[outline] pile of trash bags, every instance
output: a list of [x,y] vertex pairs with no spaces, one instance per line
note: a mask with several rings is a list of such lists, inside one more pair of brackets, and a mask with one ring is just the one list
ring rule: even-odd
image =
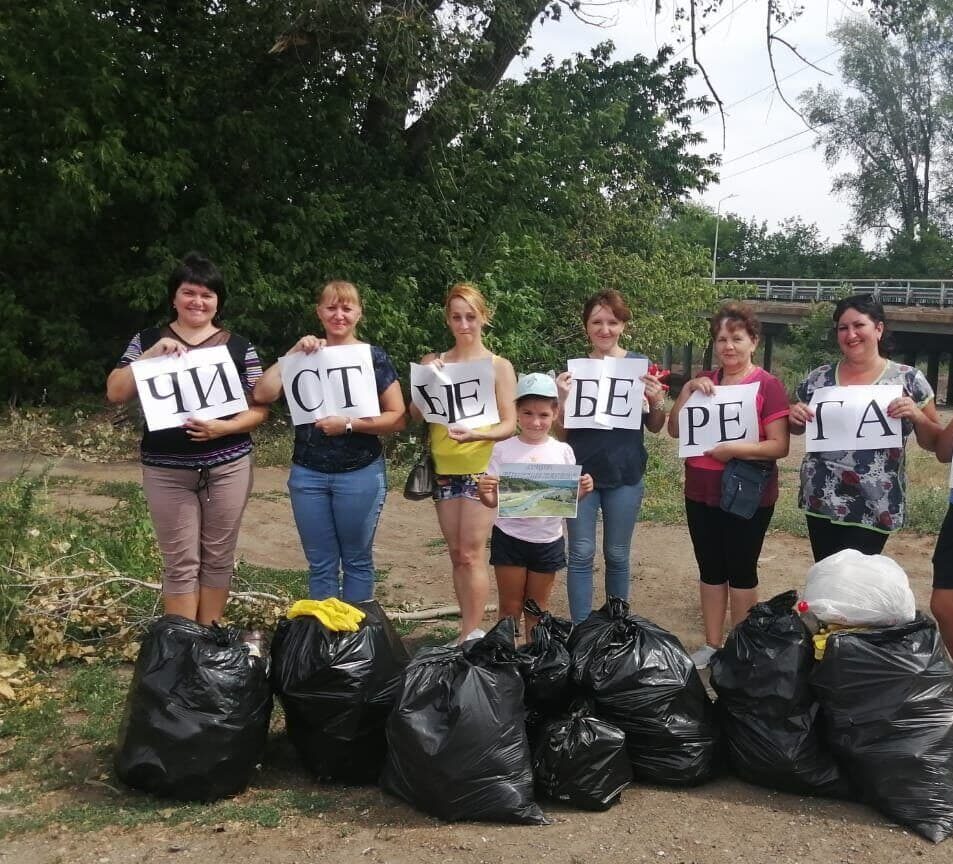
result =
[[712,704],[693,662],[677,637],[655,624],[630,612],[627,602],[618,598],[613,598],[574,629],[568,643],[571,659],[571,679],[577,694],[590,698],[599,717],[619,727],[625,734],[626,748],[636,781],[675,786],[695,786],[712,778],[718,769],[719,731]]
[[465,819],[538,824],[546,820],[533,795],[588,810],[604,810],[616,803],[631,780],[680,786],[693,786],[712,778],[718,767],[719,735],[713,705],[688,654],[675,636],[631,612],[625,600],[613,599],[576,628],[530,604],[526,611],[539,619],[528,645],[516,649],[513,620],[503,619],[486,637],[457,648],[433,648],[419,652],[406,669],[400,701],[387,723],[388,752],[381,786],[424,812],[449,821]]
[[847,551],[812,566],[801,599],[791,590],[754,606],[710,662],[713,702],[689,656],[675,635],[631,612],[627,602],[613,597],[576,627],[530,603],[526,611],[538,620],[527,645],[516,648],[513,619],[503,619],[484,637],[459,646],[424,648],[411,660],[382,608],[374,601],[352,607],[335,601],[300,601],[276,627],[269,660],[231,628],[205,627],[176,616],[159,617],[148,629],[137,660],[115,757],[116,774],[127,785],[167,797],[207,801],[244,791],[263,758],[274,692],[284,707],[287,732],[302,765],[318,779],[344,783],[375,783],[423,811],[441,819],[546,824],[542,800],[587,810],[609,809],[631,782],[683,787],[705,783],[725,766],[743,780],[780,791],[860,800],[936,843],[953,834],[953,670],[934,622],[916,612],[906,575],[891,559]]
[[[895,821],[938,843],[953,834],[953,671],[935,623],[914,611],[906,575],[891,559],[848,550],[817,563],[808,574],[804,605],[812,612],[810,629],[796,611],[797,595],[793,590],[756,605],[711,660],[711,683],[718,697],[716,705],[726,742],[730,768],[744,780],[791,793],[842,797],[866,803]],[[872,583],[866,606],[861,586],[865,572]]]

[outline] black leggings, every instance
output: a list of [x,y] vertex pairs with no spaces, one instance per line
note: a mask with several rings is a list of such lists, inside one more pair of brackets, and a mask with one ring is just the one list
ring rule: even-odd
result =
[[881,554],[889,534],[860,526],[833,522],[826,518],[807,515],[806,520],[813,555],[815,563],[835,553],[850,548],[868,555]]
[[685,504],[688,525],[702,582],[711,585],[729,584],[732,589],[753,589],[758,585],[757,566],[765,535],[774,511],[774,506],[760,507],[751,519],[744,519],[712,506],[686,499]]

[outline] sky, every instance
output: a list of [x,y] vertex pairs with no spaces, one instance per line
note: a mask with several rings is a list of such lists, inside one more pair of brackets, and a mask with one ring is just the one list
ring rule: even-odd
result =
[[[720,10],[708,18],[709,31],[698,39],[697,53],[726,108],[726,141],[722,148],[722,131],[717,109],[708,118],[696,117],[694,127],[708,138],[701,151],[722,154],[721,180],[700,197],[711,208],[766,222],[774,229],[784,218],[797,216],[820,227],[821,235],[835,241],[845,233],[849,220],[849,206],[830,191],[834,175],[850,168],[849,162],[832,169],[825,163],[821,149],[812,146],[817,139],[797,114],[784,105],[773,85],[765,39],[765,0],[725,0]],[[594,9],[613,19],[600,28],[582,23],[564,11],[562,20],[535,26],[530,43],[533,51],[528,60],[516,60],[507,73],[515,78],[550,54],[560,60],[610,39],[616,46],[616,56],[622,59],[638,53],[653,55],[662,44],[673,44],[679,58],[691,58],[690,46],[677,44],[670,2],[656,18],[653,0],[630,0]],[[801,61],[782,45],[775,47],[775,63],[783,94],[795,106],[798,94],[819,84],[844,90],[837,65],[838,49],[828,32],[845,18],[863,16],[845,0],[801,0],[805,9],[799,18],[778,33],[807,58],[830,74],[823,74]],[[703,95],[708,92],[699,73],[691,81],[689,95]]]

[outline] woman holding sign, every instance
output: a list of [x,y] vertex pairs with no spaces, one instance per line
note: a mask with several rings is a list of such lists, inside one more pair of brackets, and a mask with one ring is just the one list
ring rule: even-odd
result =
[[[732,627],[744,619],[757,600],[757,563],[779,492],[776,460],[787,455],[789,446],[788,399],[782,382],[754,364],[754,354],[760,338],[760,324],[748,305],[731,301],[723,305],[709,322],[714,354],[721,368],[704,373],[685,383],[669,416],[668,429],[672,438],[680,435],[680,413],[693,393],[714,395],[716,386],[757,384],[754,398],[759,440],[718,443],[702,455],[686,458],[684,487],[686,516],[700,575],[699,590],[706,643],[691,656],[697,668],[704,669],[722,642],[726,617],[730,611]],[[759,502],[752,501],[753,516],[747,518],[722,510],[722,482],[726,464],[733,459],[771,464]]]
[[[379,436],[401,430],[405,424],[405,404],[394,365],[384,350],[371,344],[370,351],[380,415],[358,418],[334,415],[296,425],[294,447],[288,485],[295,521],[309,568],[309,598],[319,600],[335,597],[353,604],[372,599],[374,587],[373,541],[387,491],[385,465]],[[326,338],[304,335],[287,354],[310,353],[342,347],[362,345],[355,332],[363,311],[357,287],[346,281],[331,281],[324,286],[317,300],[316,313],[323,326]],[[268,405],[284,392],[279,362],[268,368],[255,388],[255,399]]]
[[893,386],[902,388],[901,395],[888,403],[886,415],[901,420],[902,446],[883,449],[847,449],[806,453],[801,467],[799,505],[805,512],[815,562],[848,547],[869,554],[880,554],[890,533],[903,526],[905,503],[904,455],[907,436],[914,431],[921,446],[932,451],[940,428],[932,388],[918,368],[889,361],[885,348],[886,324],[883,306],[870,295],[854,295],[838,301],[833,314],[836,336],[842,355],[840,361],[815,368],[797,388],[797,403],[791,407],[790,420],[793,434],[804,434],[807,424],[814,424],[816,414],[810,403],[815,392],[825,387]]
[[[630,579],[630,548],[644,492],[643,476],[647,461],[644,439],[644,428],[657,433],[665,424],[665,401],[663,384],[656,376],[646,374],[640,378],[644,386],[644,411],[641,399],[635,410],[642,412],[640,428],[566,428],[566,437],[583,472],[592,476],[595,490],[579,503],[576,519],[567,520],[568,546],[567,585],[571,617],[575,624],[585,620],[592,611],[593,575],[598,510],[602,509],[606,596],[628,599]],[[591,347],[589,358],[595,360],[614,358],[645,359],[643,355],[628,351],[619,344],[632,313],[619,291],[607,290],[590,297],[583,309],[582,319]],[[566,427],[567,400],[573,387],[573,375],[564,371],[557,377],[562,425]]]
[[[445,317],[454,339],[454,347],[445,352],[428,354],[421,359],[421,365],[431,364],[441,370],[447,364],[461,364],[487,360],[492,361],[492,375],[498,422],[471,429],[458,424],[429,423],[430,445],[436,473],[433,497],[442,534],[447,543],[451,560],[454,591],[461,611],[461,642],[484,635],[480,627],[489,593],[489,578],[485,551],[495,514],[479,501],[478,479],[487,469],[494,443],[512,437],[516,427],[516,378],[511,362],[492,353],[483,343],[483,329],[490,323],[491,313],[481,292],[470,283],[458,283],[449,290],[445,303]],[[424,417],[416,404],[412,404],[411,413],[417,420]]]
[[[250,408],[233,415],[206,420],[190,418],[180,427],[144,432],[141,444],[144,489],[164,564],[162,584],[165,613],[183,616],[207,625],[222,618],[230,589],[240,522],[252,487],[252,443],[249,433],[266,418],[269,410],[248,400]],[[225,346],[237,370],[242,388],[250,395],[262,371],[256,349],[244,338],[221,328],[218,322],[226,299],[225,283],[219,271],[208,259],[190,252],[173,272],[168,282],[168,299],[173,313],[171,323],[139,332],[131,341],[106,382],[109,402],[127,402],[138,394],[131,363],[141,360],[183,354],[191,350]]]

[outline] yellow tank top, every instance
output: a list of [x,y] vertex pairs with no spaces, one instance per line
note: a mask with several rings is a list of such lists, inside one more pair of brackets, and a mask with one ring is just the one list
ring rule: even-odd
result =
[[[434,459],[435,469],[438,474],[478,474],[486,472],[494,442],[487,440],[482,440],[458,443],[448,436],[447,427],[439,424],[429,424],[431,453]],[[476,431],[483,431],[492,427],[481,427]]]

